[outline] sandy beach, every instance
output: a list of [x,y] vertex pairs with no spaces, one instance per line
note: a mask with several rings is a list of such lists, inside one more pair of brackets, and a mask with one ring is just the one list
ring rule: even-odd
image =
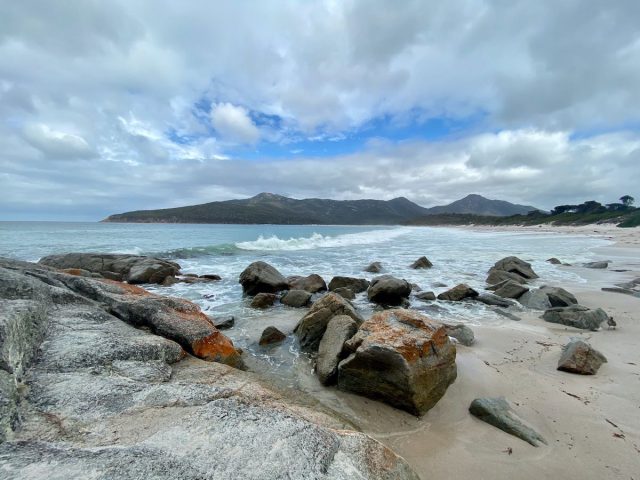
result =
[[[640,317],[640,298],[599,290],[604,286],[610,286],[640,276],[640,230],[599,226],[504,229],[511,231],[539,231],[575,234],[598,235],[612,240],[616,244],[596,250],[597,255],[612,262],[607,270],[562,266],[578,273],[586,282],[560,285],[575,294],[580,304],[590,307],[601,307],[617,321],[618,329],[590,332],[548,323],[539,318],[540,312],[523,312],[519,322],[506,319],[501,325],[475,327],[476,343],[470,347],[458,346],[458,378],[438,404],[420,420],[379,404],[342,394],[342,411],[351,411],[362,429],[391,447],[407,459],[423,479],[465,478],[486,479],[532,479],[561,477],[567,479],[640,479]],[[536,448],[472,417],[467,411],[471,401],[480,396],[504,396],[509,400],[517,413],[546,438],[548,445]],[[581,337],[604,354],[608,360],[594,377],[556,371],[561,348],[572,337]]]

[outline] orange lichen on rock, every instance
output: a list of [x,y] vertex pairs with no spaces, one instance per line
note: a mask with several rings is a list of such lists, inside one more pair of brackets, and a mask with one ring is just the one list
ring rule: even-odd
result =
[[231,340],[220,332],[216,330],[213,334],[193,342],[192,347],[194,355],[205,360],[223,363],[232,366],[240,366],[242,363],[241,357],[238,351],[234,346]]
[[148,296],[152,294],[143,288],[123,282],[107,279],[97,279],[104,283],[118,287],[122,289],[124,294],[140,296]]
[[62,272],[70,275],[79,276],[83,276],[84,271],[80,269],[76,268],[66,268],[68,269],[63,269],[61,270]]

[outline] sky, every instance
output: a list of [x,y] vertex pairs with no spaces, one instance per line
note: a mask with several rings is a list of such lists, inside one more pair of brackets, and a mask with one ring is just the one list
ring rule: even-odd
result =
[[450,202],[471,193],[544,208],[592,199],[610,204],[626,193],[640,198],[640,5],[639,1],[423,0],[282,0],[186,1],[152,0],[22,0],[0,2],[0,220],[99,220],[112,213],[204,203],[271,192],[298,198],[385,199],[404,196],[426,207]]

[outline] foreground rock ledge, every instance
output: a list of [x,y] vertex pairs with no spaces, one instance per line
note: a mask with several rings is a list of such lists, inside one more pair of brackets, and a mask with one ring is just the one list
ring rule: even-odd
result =
[[338,365],[338,388],[383,401],[393,406],[407,411],[415,415],[422,415],[435,405],[444,394],[457,375],[455,346],[449,338],[445,327],[416,312],[403,309],[396,309],[377,313],[361,325],[356,335],[347,342],[345,347],[353,353]]
[[259,480],[281,478],[337,479],[356,478],[398,480],[418,478],[402,458],[364,434],[351,431],[328,411],[313,410],[298,391],[295,399],[261,385],[254,376],[222,364],[203,361],[186,355],[178,343],[137,328],[106,312],[101,305],[64,285],[63,274],[31,264],[0,259],[0,302],[3,324],[16,334],[0,337],[0,477],[15,479],[50,478],[79,479],[183,479],[238,478]]

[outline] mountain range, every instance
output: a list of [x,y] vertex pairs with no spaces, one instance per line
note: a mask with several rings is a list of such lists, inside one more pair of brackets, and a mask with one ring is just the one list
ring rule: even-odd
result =
[[478,195],[471,195],[445,206],[425,208],[401,197],[386,201],[380,200],[358,200],[294,199],[271,193],[263,193],[247,199],[222,201],[182,207],[154,210],[141,210],[111,215],[102,222],[141,223],[209,223],[232,224],[331,224],[354,225],[391,225],[407,223],[419,217],[449,213],[462,213],[480,215],[504,216],[527,213],[535,208],[497,200],[490,200]]

